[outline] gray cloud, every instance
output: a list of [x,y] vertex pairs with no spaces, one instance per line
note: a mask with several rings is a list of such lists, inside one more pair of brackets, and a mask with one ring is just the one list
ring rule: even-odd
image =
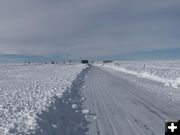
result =
[[71,55],[75,57],[80,57],[78,55],[95,56],[115,55],[129,53],[134,53],[140,51],[173,48],[180,48],[180,30],[179,26],[180,22],[180,4],[179,0],[151,0],[147,1],[141,0],[94,0],[36,0],[27,1],[23,0],[16,0],[12,1],[6,0],[0,0],[0,53],[4,54],[37,55],[59,55],[63,54]]

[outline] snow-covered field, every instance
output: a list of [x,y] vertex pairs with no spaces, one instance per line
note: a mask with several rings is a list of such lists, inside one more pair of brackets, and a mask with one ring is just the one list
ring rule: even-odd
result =
[[164,83],[165,86],[170,86],[174,88],[179,88],[180,86],[180,61],[141,61],[137,62],[137,61],[132,62],[116,61],[115,62],[103,64],[102,63],[96,64],[96,66],[100,66],[112,69],[130,74],[137,76],[141,78],[144,78]]
[[40,114],[42,111],[46,111],[50,105],[54,102],[55,98],[53,97],[61,97],[62,93],[66,90],[71,87],[73,81],[82,70],[88,66],[77,64],[75,65],[0,65],[0,135],[9,135],[17,133],[22,134],[31,134],[37,127],[36,119],[38,119],[36,114]]

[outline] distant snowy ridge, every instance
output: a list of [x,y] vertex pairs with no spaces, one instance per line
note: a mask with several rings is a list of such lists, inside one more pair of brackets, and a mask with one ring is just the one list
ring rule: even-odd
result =
[[71,87],[73,81],[74,81],[80,72],[88,66],[84,65],[76,64],[77,65],[15,65],[1,65],[0,68],[0,135],[9,135],[24,134],[29,135],[27,134],[32,134],[37,127],[38,126],[36,121],[37,117],[37,114],[43,111],[48,111],[48,107],[55,101],[55,97],[61,97],[64,91]]
[[[137,76],[138,77],[153,80],[159,82],[164,83],[165,86],[172,86],[174,88],[180,88],[180,70],[179,68],[171,67],[173,68],[165,67],[159,67],[160,63],[158,66],[153,66],[154,62],[152,65],[151,63],[146,65],[147,64],[137,63],[110,63],[106,64],[96,64],[96,66],[99,66],[111,69],[122,72]],[[176,69],[176,73],[175,71]],[[179,74],[179,78],[178,76]]]

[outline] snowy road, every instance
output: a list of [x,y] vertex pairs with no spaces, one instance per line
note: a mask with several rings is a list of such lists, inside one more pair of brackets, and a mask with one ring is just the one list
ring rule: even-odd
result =
[[[180,108],[178,103],[174,103],[173,100],[165,100],[159,96],[148,90],[144,87],[140,87],[139,85],[135,85],[132,80],[136,77],[130,75],[125,77],[124,78],[125,74],[115,71],[111,71],[109,72],[98,67],[92,66],[89,71],[86,77],[82,93],[86,99],[85,108],[89,109],[90,111],[87,118],[90,122],[88,135],[164,135],[165,126],[164,124],[165,120],[180,119]],[[162,84],[148,81],[148,85],[152,86],[157,85],[164,87]]]

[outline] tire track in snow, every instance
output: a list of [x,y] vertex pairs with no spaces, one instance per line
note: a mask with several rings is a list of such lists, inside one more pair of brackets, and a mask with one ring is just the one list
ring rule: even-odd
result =
[[[150,135],[164,135],[164,121],[170,118],[175,118],[174,114],[178,115],[179,111],[174,109],[174,113],[168,109],[173,109],[174,108],[161,101],[151,93],[139,87],[131,85],[131,82],[129,82],[120,77],[119,78],[110,73],[100,69],[92,66],[90,72],[88,73],[88,77],[85,81],[85,88],[82,93],[85,95],[90,111],[94,112],[98,117],[103,119],[97,119],[98,128],[99,126],[100,135],[145,135],[143,134]],[[93,119],[91,119],[90,130],[88,135],[94,135],[95,131],[90,131],[96,128],[91,129],[92,125],[96,123]],[[165,107],[169,108],[166,110]]]

